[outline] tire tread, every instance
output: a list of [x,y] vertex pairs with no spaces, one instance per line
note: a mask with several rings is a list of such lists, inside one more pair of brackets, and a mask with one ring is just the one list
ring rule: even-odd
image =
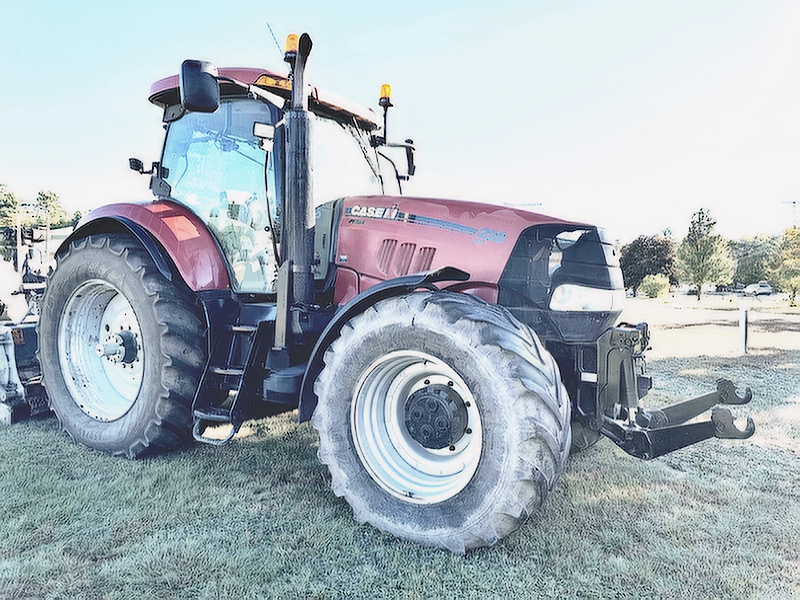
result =
[[[488,304],[472,296],[445,292],[418,292],[401,297],[383,300],[355,317],[343,328],[340,337],[325,351],[325,367],[316,381],[315,390],[320,400],[312,421],[320,435],[319,460],[329,468],[332,488],[335,494],[346,499],[353,509],[354,518],[360,523],[368,522],[399,537],[427,545],[442,547],[460,555],[470,549],[493,544],[518,528],[542,503],[562,473],[570,447],[570,403],[554,359],[543,347],[533,331],[500,306]],[[490,514],[467,520],[463,527],[423,532],[413,523],[402,526],[391,525],[380,513],[380,498],[365,501],[360,482],[351,480],[347,466],[333,448],[343,442],[349,428],[348,415],[334,406],[326,396],[337,375],[335,366],[352,357],[356,350],[349,341],[366,331],[378,329],[397,318],[398,313],[408,315],[411,326],[437,328],[438,332],[468,340],[478,353],[491,357],[493,364],[502,365],[513,389],[513,411],[517,416],[519,431],[511,469],[514,481],[505,497],[496,499]]]
[[[88,248],[111,254],[124,261],[132,277],[137,278],[148,299],[149,309],[154,316],[160,333],[157,351],[161,352],[163,365],[157,397],[152,402],[154,409],[147,411],[145,421],[137,423],[134,429],[140,432],[121,440],[117,447],[102,448],[110,454],[133,459],[174,449],[191,439],[191,406],[195,388],[205,361],[205,326],[196,296],[180,281],[169,281],[158,271],[149,255],[132,235],[119,233],[94,234],[74,241],[57,256],[56,274],[58,269]],[[71,423],[67,423],[56,402],[51,399],[49,403],[58,417],[60,426],[74,442],[85,445],[72,430]],[[43,380],[45,387],[51,377],[62,377],[55,373],[58,367],[47,368],[43,363]],[[44,319],[53,318],[48,314]]]

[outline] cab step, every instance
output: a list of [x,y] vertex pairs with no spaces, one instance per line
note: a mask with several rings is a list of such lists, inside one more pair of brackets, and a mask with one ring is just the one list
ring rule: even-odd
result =
[[[270,344],[273,322],[263,320],[258,326],[231,324],[221,328],[215,346],[211,351],[197,389],[193,404],[193,436],[196,441],[220,446],[233,438],[252,411],[250,406],[257,394],[259,379],[263,380],[266,352]],[[227,432],[221,437],[206,434],[206,430],[220,425],[229,425]]]

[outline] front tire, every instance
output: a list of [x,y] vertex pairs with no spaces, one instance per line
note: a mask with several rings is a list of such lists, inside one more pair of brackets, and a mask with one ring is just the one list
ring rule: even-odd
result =
[[469,549],[493,544],[511,532],[541,505],[563,470],[570,446],[570,404],[555,362],[528,327],[516,320],[507,310],[464,294],[420,292],[381,301],[349,321],[324,356],[325,366],[314,387],[319,400],[312,422],[320,433],[319,459],[329,467],[334,492],[348,501],[358,522],[367,522],[402,539],[462,553]]
[[74,241],[58,258],[58,266],[49,281],[42,303],[42,312],[38,326],[39,358],[50,403],[63,428],[77,443],[112,454],[132,458],[173,449],[191,438],[191,403],[204,361],[204,330],[194,295],[181,283],[166,280],[134,237],[123,234],[104,234]]
[[588,450],[599,442],[602,436],[598,431],[593,430],[586,425],[577,420],[573,420],[571,424],[572,436],[572,441],[571,452],[576,454]]

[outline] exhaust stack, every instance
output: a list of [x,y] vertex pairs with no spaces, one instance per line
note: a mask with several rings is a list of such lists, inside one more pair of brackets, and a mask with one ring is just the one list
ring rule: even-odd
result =
[[312,194],[310,144],[311,132],[311,119],[308,109],[308,95],[304,80],[304,71],[312,46],[311,37],[304,33],[299,38],[295,35],[288,36],[285,59],[291,66],[292,85],[291,108],[285,113],[287,138],[285,216],[286,259],[291,263],[291,297],[287,305],[298,304],[308,306],[314,302],[314,282],[312,269],[315,217]]

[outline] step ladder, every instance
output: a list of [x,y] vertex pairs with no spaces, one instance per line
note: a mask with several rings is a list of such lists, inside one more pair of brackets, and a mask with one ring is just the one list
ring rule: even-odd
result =
[[[209,356],[195,395],[192,408],[194,424],[192,432],[195,440],[214,445],[223,445],[233,438],[250,414],[249,405],[258,399],[259,393],[265,374],[264,366],[270,345],[270,323],[265,321],[256,326],[232,324],[221,327],[217,341]],[[206,436],[206,430],[217,425],[231,425],[224,437]]]

